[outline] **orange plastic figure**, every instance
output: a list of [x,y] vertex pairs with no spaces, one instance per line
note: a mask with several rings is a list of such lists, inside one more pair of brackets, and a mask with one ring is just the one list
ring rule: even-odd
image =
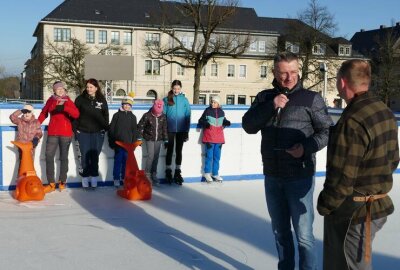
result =
[[139,170],[138,164],[134,154],[134,150],[135,150],[137,146],[142,145],[140,141],[130,144],[116,141],[116,145],[117,144],[126,150],[128,154],[126,164],[124,183],[123,189],[118,190],[117,193],[120,196],[129,200],[150,200],[152,193],[152,187],[150,182],[146,176],[144,170]]
[[36,174],[33,161],[32,154],[32,150],[33,146],[31,142],[23,143],[25,142],[12,141],[12,143],[18,147],[22,151],[18,175],[18,177],[16,189],[14,193],[14,198],[19,201],[38,201],[43,200],[45,195],[44,188],[41,181]]

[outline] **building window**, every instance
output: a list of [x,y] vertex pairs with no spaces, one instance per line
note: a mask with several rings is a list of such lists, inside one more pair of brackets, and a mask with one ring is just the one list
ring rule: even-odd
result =
[[185,68],[179,65],[177,65],[177,75],[180,76],[184,76],[185,74]]
[[131,45],[132,43],[132,33],[130,32],[124,32],[123,35],[123,44],[126,45]]
[[228,71],[227,76],[230,77],[235,77],[235,65],[228,65]]
[[267,78],[267,66],[263,65],[261,66],[260,67],[260,78]]
[[325,53],[325,48],[324,46],[320,44],[317,44],[313,46],[313,51],[311,52],[315,55],[324,55]]
[[264,41],[259,41],[258,46],[259,53],[260,52],[265,52],[266,50],[266,42]]
[[246,96],[244,95],[239,95],[238,98],[238,104],[241,105],[245,105],[246,103]]
[[95,32],[96,31],[92,30],[87,29],[86,32],[86,43],[95,43]]
[[286,42],[286,51],[288,51],[294,53],[299,53],[299,51],[300,47],[298,43],[296,43]]
[[202,94],[199,95],[199,100],[198,104],[205,105],[206,99],[206,95]]
[[256,52],[257,50],[257,41],[255,41],[251,43],[249,49],[251,52]]
[[155,90],[152,89],[148,91],[146,95],[146,97],[151,97],[155,99],[157,99],[158,94],[157,93]]
[[213,77],[217,77],[218,75],[218,65],[216,64],[211,64],[211,76]]
[[118,45],[120,44],[120,32],[118,31],[112,31],[111,34],[111,44]]
[[107,44],[107,31],[103,30],[99,30],[99,35],[98,40],[99,44]]
[[146,40],[145,42],[146,46],[158,46],[160,42],[160,34],[156,33],[146,33]]
[[160,60],[145,60],[145,75],[160,75]]
[[119,89],[117,90],[115,95],[118,96],[125,96],[126,94],[125,90],[121,89]]
[[246,78],[247,68],[247,66],[245,65],[240,65],[239,68],[239,78]]
[[54,41],[57,42],[69,42],[71,38],[71,29],[69,28],[54,28]]
[[351,50],[350,46],[347,46],[339,45],[339,56],[350,56],[351,54]]
[[234,105],[235,103],[235,96],[233,95],[227,95],[226,98],[226,104],[229,105]]

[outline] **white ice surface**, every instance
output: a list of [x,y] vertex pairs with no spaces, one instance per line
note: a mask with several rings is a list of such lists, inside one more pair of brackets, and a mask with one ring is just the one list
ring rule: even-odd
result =
[[[186,269],[276,269],[277,257],[263,190],[263,180],[253,181],[233,181],[209,184],[195,183],[185,184],[181,187],[164,185],[153,190],[153,198],[149,201],[127,201],[117,196],[114,188],[99,188],[95,191],[84,191],[79,188],[48,194],[43,201],[38,202],[20,203],[14,200],[8,192],[0,192],[0,269],[51,269],[58,270],[83,269],[88,270],[117,269],[169,269],[173,270]],[[399,230],[400,212],[398,208],[400,204],[400,176],[396,176],[394,188],[391,195],[397,209],[389,218],[384,228],[378,233],[373,246],[374,251],[373,258],[374,269],[400,269],[400,235]],[[323,220],[317,213],[314,227],[317,243],[318,268],[322,270],[322,240]],[[323,184],[323,178],[316,178],[315,200]]]

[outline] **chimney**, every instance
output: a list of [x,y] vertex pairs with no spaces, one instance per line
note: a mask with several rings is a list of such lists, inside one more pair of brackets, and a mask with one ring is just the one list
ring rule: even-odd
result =
[[380,29],[383,29],[387,27],[384,25],[380,25]]
[[400,26],[400,22],[396,22],[396,27]]
[[364,29],[360,29],[360,32],[364,32],[366,30]]

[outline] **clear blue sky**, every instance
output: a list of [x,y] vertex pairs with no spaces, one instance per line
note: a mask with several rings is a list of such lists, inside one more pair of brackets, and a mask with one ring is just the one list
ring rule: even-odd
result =
[[[7,74],[18,75],[23,69],[25,61],[29,59],[31,50],[36,41],[32,36],[38,22],[63,1],[61,0],[0,0],[0,66],[5,67]],[[392,22],[400,22],[400,0],[319,0],[320,4],[328,7],[329,11],[334,15],[338,25],[338,30],[335,36],[342,36],[349,39],[358,31],[363,28],[367,30],[379,28],[382,24],[390,26]],[[240,5],[246,7],[253,7],[259,16],[268,17],[293,18],[297,17],[298,12],[305,9],[309,1],[307,0],[288,0],[279,2],[275,0],[241,0]]]

